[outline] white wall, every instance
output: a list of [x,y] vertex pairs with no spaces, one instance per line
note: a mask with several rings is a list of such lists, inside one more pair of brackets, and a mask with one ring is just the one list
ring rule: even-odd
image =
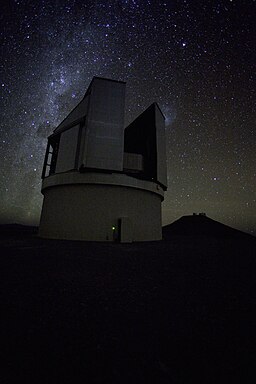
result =
[[131,236],[133,241],[141,241],[160,240],[162,236],[161,211],[161,196],[148,191],[127,187],[108,185],[78,185],[59,185],[56,187],[51,187],[44,190],[44,199],[39,234],[42,237],[65,239],[97,241],[113,241],[113,226],[118,228],[118,219],[124,217],[128,218],[131,225]]

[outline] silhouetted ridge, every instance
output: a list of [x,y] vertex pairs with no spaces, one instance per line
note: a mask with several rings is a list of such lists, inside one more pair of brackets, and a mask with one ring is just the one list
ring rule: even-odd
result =
[[184,216],[172,223],[164,227],[163,228],[163,238],[167,240],[169,236],[174,235],[189,235],[193,236],[197,235],[204,236],[209,236],[220,237],[218,236],[232,237],[251,236],[251,235],[230,227],[212,219],[204,215],[191,215],[187,216]]
[[37,233],[39,227],[26,225],[19,224],[13,223],[15,224],[1,224],[0,227],[0,235],[13,235],[17,234],[21,235],[28,234],[28,235]]

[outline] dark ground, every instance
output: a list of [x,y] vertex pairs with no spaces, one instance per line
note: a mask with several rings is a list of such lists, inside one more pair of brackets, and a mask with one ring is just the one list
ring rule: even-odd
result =
[[256,379],[256,318],[255,314],[256,294],[256,238],[227,230],[208,220],[191,218],[167,227],[164,231],[165,240],[158,242],[127,244],[93,243],[46,240],[38,239],[34,233],[36,229],[17,226],[2,226],[0,240],[1,302],[0,342],[1,363],[0,384],[21,383],[160,383],[254,383]]

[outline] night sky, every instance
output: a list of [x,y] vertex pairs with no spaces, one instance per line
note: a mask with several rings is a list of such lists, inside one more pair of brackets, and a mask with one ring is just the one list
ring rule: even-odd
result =
[[154,101],[158,102],[166,118],[167,159],[169,188],[163,206],[163,223],[168,224],[183,215],[204,211],[210,217],[237,228],[256,234],[256,157],[255,153],[256,135],[255,122],[256,0],[198,0],[150,1],[142,0],[78,1],[10,0],[1,6],[1,108],[0,145],[1,172],[0,193],[0,223],[17,222],[27,224],[38,224],[42,201],[40,189],[42,167],[48,136],[52,131],[82,98],[93,76],[98,76],[126,81],[126,126]]

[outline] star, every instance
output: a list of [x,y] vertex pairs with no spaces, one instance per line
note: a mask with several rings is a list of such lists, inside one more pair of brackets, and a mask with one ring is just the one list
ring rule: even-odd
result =
[[[252,48],[254,44],[254,2],[250,0],[245,3],[221,0],[216,3],[204,2],[196,8],[190,1],[169,2],[133,1],[84,2],[80,0],[68,1],[64,4],[47,3],[36,0],[29,4],[15,0],[12,5],[12,13],[4,6],[2,13],[1,36],[2,40],[1,81],[1,101],[2,123],[0,127],[1,175],[0,191],[1,195],[0,220],[7,215],[10,222],[38,223],[42,201],[40,190],[41,181],[40,177],[48,137],[82,98],[93,76],[99,76],[126,81],[126,103],[125,126],[133,120],[153,102],[157,102],[166,118],[166,146],[169,186],[163,205],[163,223],[167,224],[181,216],[196,211],[206,211],[209,216],[232,226],[255,233],[256,203],[252,186],[255,182],[254,160],[256,139],[254,126],[255,108],[255,61]],[[250,202],[250,209],[244,213],[245,202]],[[18,214],[14,206],[20,206]]]

